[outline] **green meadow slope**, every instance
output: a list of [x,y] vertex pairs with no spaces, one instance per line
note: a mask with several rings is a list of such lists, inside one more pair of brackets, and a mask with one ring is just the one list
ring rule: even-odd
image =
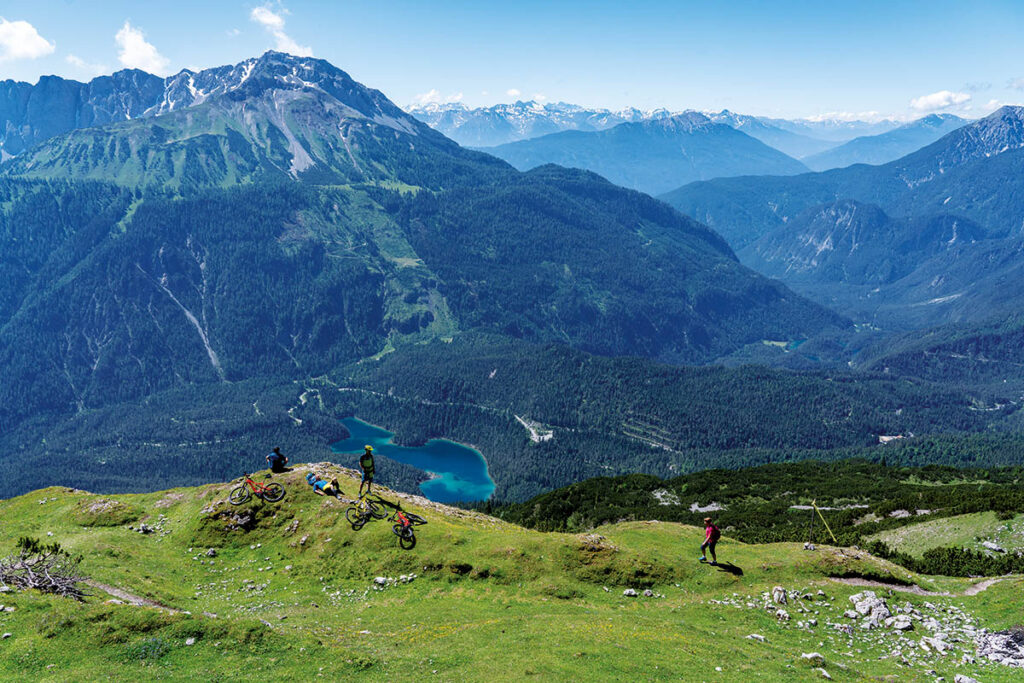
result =
[[[271,680],[325,678],[352,680],[661,680],[822,680],[821,666],[836,681],[881,680],[928,681],[962,672],[987,682],[1019,680],[1020,669],[960,660],[975,651],[971,638],[960,637],[945,655],[920,647],[928,617],[947,623],[951,641],[966,628],[1006,629],[1020,622],[1021,576],[990,582],[919,576],[858,550],[823,547],[807,552],[797,544],[747,545],[725,537],[718,547],[722,568],[696,562],[702,530],[681,524],[637,521],[606,525],[585,534],[539,533],[488,516],[381,489],[381,496],[427,518],[413,550],[401,550],[387,522],[372,522],[357,532],[344,520],[345,502],[314,496],[302,477],[309,468],[340,478],[344,494],[353,495],[358,485],[353,471],[322,463],[274,477],[287,487],[287,497],[277,505],[252,501],[236,507],[225,502],[234,482],[144,494],[98,495],[54,486],[0,502],[0,557],[23,535],[57,542],[84,556],[82,568],[94,581],[85,604],[31,593],[0,592],[0,667],[0,679],[16,681],[149,680]],[[898,605],[920,614],[915,629],[901,635],[889,629],[839,631],[851,595],[865,588],[832,579],[838,575],[890,582],[874,589],[895,610]],[[763,604],[776,585],[790,592],[786,605]],[[802,654],[820,652],[824,664],[803,659]],[[154,532],[138,533],[140,523]]]

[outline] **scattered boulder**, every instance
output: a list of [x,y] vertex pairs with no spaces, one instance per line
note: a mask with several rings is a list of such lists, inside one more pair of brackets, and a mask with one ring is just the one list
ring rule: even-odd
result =
[[215,557],[217,556],[217,552],[215,548],[210,548],[206,551],[205,555],[208,557]]
[[782,609],[778,609],[775,614],[776,618],[781,621],[789,621],[791,618],[789,614],[786,610]]
[[747,636],[746,635],[746,639],[751,639],[763,643],[768,641],[763,635],[755,634],[751,634]]
[[809,653],[803,653],[801,656],[802,659],[815,666],[823,666],[825,663],[825,657],[821,654],[817,652],[813,652]]
[[785,589],[781,586],[775,586],[772,590],[772,599],[775,604],[784,605],[788,603],[787,597],[787,593]]
[[187,646],[191,646],[195,644],[196,642],[196,638],[194,637],[190,637],[186,639],[185,644]]
[[832,678],[830,674],[824,668],[820,667],[817,670],[823,679],[832,680]]
[[11,638],[13,634],[8,632],[7,633],[3,633],[1,637],[0,635],[0,639],[6,639]]
[[957,674],[954,679],[954,683],[981,683],[976,679],[966,675],[961,674]]
[[1006,553],[1007,551],[996,543],[992,541],[987,541],[987,540],[980,543],[983,547],[994,552],[1001,553]]
[[637,597],[638,595],[637,591],[631,588],[628,588],[623,591],[623,595],[627,597]]

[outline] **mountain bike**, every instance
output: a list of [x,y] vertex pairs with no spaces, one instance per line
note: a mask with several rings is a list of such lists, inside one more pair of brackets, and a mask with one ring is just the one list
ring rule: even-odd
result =
[[257,482],[252,479],[249,473],[242,474],[245,482],[232,490],[229,495],[229,502],[234,505],[239,505],[247,501],[253,494],[265,501],[271,503],[281,501],[285,496],[285,489],[281,484],[274,482],[267,484]]
[[360,495],[359,499],[346,509],[346,517],[353,529],[359,531],[370,519],[386,519],[387,513],[382,504],[381,499],[374,494],[366,492]]
[[394,523],[392,527],[393,532],[399,537],[399,546],[407,550],[414,548],[416,541],[414,526],[419,526],[427,523],[424,518],[413,513],[404,512],[400,507],[396,507],[391,519]]

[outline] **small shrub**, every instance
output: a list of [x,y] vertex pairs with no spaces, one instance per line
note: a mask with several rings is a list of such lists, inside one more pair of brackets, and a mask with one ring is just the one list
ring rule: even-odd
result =
[[166,655],[171,651],[171,647],[163,638],[154,637],[128,645],[122,650],[121,659],[128,662],[135,661],[157,661]]

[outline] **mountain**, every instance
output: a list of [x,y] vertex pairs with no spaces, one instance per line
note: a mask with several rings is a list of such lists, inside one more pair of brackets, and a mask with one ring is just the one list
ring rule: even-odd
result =
[[499,159],[460,147],[326,62],[269,52],[256,61],[169,78],[165,104],[147,116],[56,136],[4,164],[0,188],[0,252],[10,272],[0,288],[1,411],[8,424],[33,416],[82,411],[186,386],[238,382],[257,377],[291,379],[315,376],[402,345],[480,329],[540,342],[556,341],[607,355],[645,355],[675,362],[703,362],[760,339],[800,339],[846,321],[741,266],[720,237],[654,199],[616,187],[589,173],[548,168],[520,174]]
[[696,182],[663,195],[663,199],[685,213],[710,226],[724,236],[734,248],[740,248],[784,224],[809,208],[844,198],[877,205],[893,215],[919,215],[929,213],[948,213],[969,218],[983,225],[993,234],[1010,234],[1024,221],[1024,205],[1014,200],[1013,193],[1020,176],[1016,171],[1024,159],[1024,108],[1007,106],[980,120],[961,127],[920,150],[895,161],[878,166],[855,165],[851,167],[788,177],[760,177],[726,178]]
[[97,179],[131,186],[206,187],[315,176],[318,182],[381,181],[405,182],[414,185],[437,183],[442,175],[448,184],[465,175],[501,167],[491,158],[464,149],[401,111],[381,93],[358,84],[345,73],[321,60],[299,60],[273,52],[231,67],[222,67],[197,73],[186,71],[166,80],[160,100],[139,117],[101,127],[78,129],[38,144],[30,154],[8,160],[5,174],[28,178]]
[[54,76],[42,76],[36,85],[10,80],[0,81],[0,161],[21,153],[44,140],[80,127],[99,126],[140,116],[153,107],[164,97],[165,80],[139,70],[130,69],[94,79],[87,84]]
[[605,130],[621,123],[663,118],[672,115],[663,109],[647,111],[631,108],[615,111],[597,108],[588,108],[563,102],[545,103],[516,101],[518,102],[471,109],[460,103],[434,103],[408,106],[406,112],[452,139],[467,147],[489,147],[568,130],[594,131]]
[[802,158],[803,162],[813,170],[820,171],[832,168],[840,168],[859,163],[878,165],[898,159],[919,149],[937,140],[946,134],[966,124],[968,120],[949,114],[932,114],[882,134],[858,137],[842,145]]
[[750,174],[793,174],[807,170],[801,163],[726,125],[715,123],[701,113],[689,112],[662,119],[622,124],[608,130],[591,133],[568,131],[487,149],[522,170],[549,163],[591,170],[617,184],[653,194],[663,192],[684,182],[697,179]]
[[783,128],[764,118],[734,113],[728,110],[717,112],[704,112],[714,123],[722,123],[742,132],[790,156],[800,159],[807,156],[822,152],[835,146],[835,141],[822,139]]
[[1024,108],[1005,107],[985,118],[965,125],[918,151],[882,166],[859,165],[788,178],[768,177],[731,178],[692,184],[664,196],[667,201],[722,233],[749,264],[778,275],[801,291],[856,318],[904,329],[960,321],[978,322],[1019,311],[1024,304],[1024,294],[1013,284],[1024,266],[1021,256],[1024,197]]
[[817,139],[839,143],[847,142],[857,137],[878,135],[899,127],[900,123],[894,119],[864,120],[853,118],[824,115],[818,117],[799,119],[784,119],[765,117],[758,117],[763,123],[793,133]]

